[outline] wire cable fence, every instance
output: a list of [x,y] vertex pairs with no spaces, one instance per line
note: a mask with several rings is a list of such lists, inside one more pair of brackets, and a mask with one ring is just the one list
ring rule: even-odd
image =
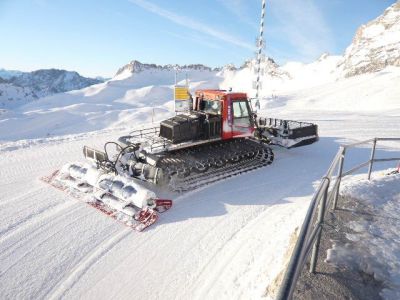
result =
[[[400,142],[400,138],[374,138],[364,141],[340,146],[326,174],[321,180],[319,187],[313,196],[300,231],[299,236],[288,265],[276,299],[281,300],[291,299],[299,276],[303,269],[307,260],[310,256],[310,273],[315,273],[321,236],[325,213],[329,206],[334,210],[337,208],[337,203],[339,195],[340,184],[343,177],[352,174],[368,165],[367,179],[370,180],[374,163],[392,161],[400,161],[400,157],[386,158],[376,158],[376,153],[377,143],[385,141]],[[344,163],[346,154],[349,149],[362,145],[371,145],[370,159],[344,172]]]

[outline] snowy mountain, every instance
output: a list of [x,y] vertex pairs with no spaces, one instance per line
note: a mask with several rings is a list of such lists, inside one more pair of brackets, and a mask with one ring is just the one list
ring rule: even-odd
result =
[[[334,81],[340,78],[341,70],[337,65],[344,59],[340,56],[331,56],[327,54],[323,54],[319,59],[312,63],[306,64],[298,62],[290,62],[282,66],[277,65],[274,60],[269,57],[261,62],[261,84],[262,88],[261,95],[265,97],[271,96],[281,90],[293,90],[307,88]],[[219,87],[225,89],[232,87],[236,90],[245,91],[252,98],[255,94],[255,90],[253,84],[256,78],[256,64],[255,60],[248,60],[243,66],[238,69],[234,68],[223,68],[220,74],[224,79]]]
[[0,108],[13,108],[17,106],[25,104],[29,102],[38,98],[32,89],[28,87],[23,87],[17,86],[5,80],[0,77]]
[[[51,135],[57,135],[102,129],[107,127],[130,126],[134,124],[160,120],[172,115],[174,110],[173,97],[173,87],[175,79],[175,69],[167,67],[159,68],[141,64],[141,69],[132,73],[129,67],[107,82],[94,85],[81,89],[45,97],[21,106],[17,109],[5,111],[0,116],[0,135],[0,139],[30,138]],[[190,81],[191,89],[208,88],[218,88],[222,79],[217,72],[205,67],[187,67],[184,72],[178,72],[178,82],[184,84],[186,79],[186,73]],[[9,126],[15,127],[12,131],[8,131]],[[25,112],[30,115],[27,119]]]
[[129,76],[134,73],[139,73],[145,71],[159,71],[176,72],[174,71],[182,72],[195,71],[193,70],[201,71],[205,71],[209,72],[213,71],[212,68],[206,66],[201,64],[181,65],[183,66],[177,65],[162,65],[150,64],[142,63],[136,60],[133,60],[119,69],[115,75],[115,77],[121,78],[127,76]]
[[[252,98],[256,94],[253,83],[256,77],[256,64],[254,59],[246,61],[242,66],[227,65],[221,68],[212,68],[199,64],[181,66],[148,64],[133,60],[119,69],[114,77],[106,82],[77,90],[82,86],[93,84],[93,80],[80,77],[77,73],[55,70],[49,70],[33,72],[0,82],[0,100],[3,100],[3,108],[9,108],[14,99],[19,99],[21,104],[26,104],[29,100],[47,95],[51,95],[13,110],[2,110],[0,118],[0,137],[5,140],[13,140],[23,138],[37,138],[50,135],[84,132],[115,127],[131,127],[135,124],[161,120],[174,114],[173,89],[176,74],[178,83],[184,84],[187,76],[192,91],[205,88],[228,89],[245,92]],[[314,62],[306,64],[297,62],[290,62],[282,66],[277,65],[271,57],[261,61],[262,109],[269,109],[286,107],[297,110],[301,110],[297,103],[289,101],[295,95],[303,95],[302,90],[306,90],[307,100],[298,103],[307,103],[308,110],[316,108],[327,110],[331,109],[356,111],[363,107],[360,101],[367,96],[375,110],[396,110],[398,106],[396,96],[400,93],[396,87],[400,79],[398,67],[393,66],[400,58],[398,38],[400,30],[399,25],[399,2],[386,10],[382,16],[362,27],[343,57],[324,54]],[[333,86],[341,86],[340,91],[333,93],[335,97],[340,94],[340,98],[336,98],[337,107],[321,100],[326,98]],[[378,72],[384,67],[388,74],[383,76],[384,72],[376,73],[382,77],[366,76],[365,72]],[[356,74],[361,77],[352,81],[346,77]],[[387,100],[386,106],[382,107],[380,101],[383,96]],[[364,84],[369,80],[378,82],[375,84]],[[76,88],[76,90],[64,93],[59,92]],[[311,97],[310,88],[315,92]]]
[[342,77],[342,68],[337,66],[343,61],[343,56],[331,55],[327,54],[329,53],[324,53],[315,61],[311,63],[307,64],[302,63],[298,62],[289,62],[280,68],[290,74],[291,78],[290,84],[292,89],[298,89],[311,87],[338,80],[338,79]]
[[[319,127],[320,141],[312,145],[288,150],[274,147],[275,159],[270,166],[214,183],[201,189],[171,196],[175,206],[160,216],[160,221],[149,230],[139,234],[61,191],[44,184],[38,178],[51,174],[67,162],[83,161],[82,148],[85,144],[102,150],[106,141],[115,141],[121,136],[143,125],[152,126],[153,110],[156,121],[173,114],[172,85],[157,85],[139,86],[141,78],[134,75],[122,80],[113,80],[79,90],[47,97],[0,116],[0,164],[2,217],[0,222],[2,269],[2,286],[0,299],[60,298],[131,299],[133,294],[137,299],[274,299],[269,291],[279,286],[279,279],[299,230],[311,198],[320,179],[325,173],[340,143],[376,137],[394,137],[400,132],[400,109],[397,96],[400,92],[400,68],[391,67],[379,72],[344,78],[314,87],[291,91],[282,86],[274,99],[263,99],[261,115],[316,122]],[[218,84],[224,79],[229,86],[229,78],[222,78],[220,73],[193,71],[191,75],[199,79],[191,85]],[[369,158],[370,149],[360,148],[346,158],[346,165],[358,165]],[[380,149],[380,158],[399,157],[385,148]],[[373,169],[389,166],[375,164]],[[399,286],[390,282],[388,286]]]
[[[111,81],[115,82],[118,81],[123,84],[128,88],[141,88],[146,86],[161,85],[173,85],[175,81],[175,74],[177,77],[177,81],[184,84],[186,77],[192,82],[196,82],[200,81],[204,83],[217,74],[217,70],[200,64],[188,65],[166,65],[162,66],[154,64],[150,64],[142,63],[136,60],[134,60],[119,69]],[[207,86],[218,87],[210,82]]]
[[[372,138],[398,136],[400,131],[400,67],[379,65],[384,69],[366,67],[382,59],[376,56],[360,64],[364,57],[361,52],[346,52],[346,65],[343,56],[322,55],[317,61],[307,64],[293,62],[280,66],[268,59],[262,62],[261,115],[318,123],[320,140],[312,145],[288,150],[274,146],[275,160],[270,166],[223,180],[187,193],[164,195],[168,199],[173,199],[175,206],[160,216],[159,222],[146,231],[139,234],[61,191],[48,186],[38,179],[53,173],[67,162],[83,161],[82,149],[84,145],[103,150],[104,144],[141,127],[157,126],[157,122],[174,114],[173,89],[177,65],[158,66],[133,61],[122,67],[113,79],[77,90],[55,94],[30,102],[26,99],[37,97],[34,86],[49,92],[77,87],[77,83],[68,76],[54,72],[51,77],[43,74],[34,79],[25,76],[18,80],[24,87],[0,78],[0,98],[20,99],[23,104],[13,109],[0,109],[0,203],[2,211],[0,222],[0,256],[2,260],[0,299],[18,299],[47,298],[132,299],[132,295],[139,299],[273,299],[272,291],[278,287],[312,196],[330,164],[340,144]],[[228,88],[254,95],[255,62],[250,60],[238,68],[232,65],[214,69],[199,65],[179,67],[178,83],[185,83],[186,73],[192,90],[204,88]],[[376,286],[397,289],[392,299],[400,299],[398,268],[398,232],[391,226],[387,243],[397,252],[373,248],[374,254],[386,252],[373,261],[375,269],[380,269],[378,262],[391,255],[392,268],[384,268],[384,282]],[[362,163],[370,158],[370,148],[353,148],[345,160],[345,169]],[[376,148],[379,158],[398,157],[398,144],[388,142]],[[385,207],[390,214],[383,216],[392,219],[388,224],[398,224],[397,201]],[[393,161],[374,164],[373,182],[382,170],[394,166]],[[371,234],[367,238],[382,240],[388,235],[373,224]],[[381,220],[374,209],[374,215],[368,214],[368,220]],[[344,77],[344,71],[358,70],[350,77]],[[386,52],[386,45],[382,50],[395,59],[396,51]],[[365,49],[375,48],[370,39]],[[387,200],[376,197],[380,205]],[[371,223],[354,224],[359,228]]]
[[23,74],[23,72],[15,70],[7,70],[0,68],[0,82],[1,84],[1,79],[6,79],[6,80],[16,76]]
[[76,72],[54,69],[49,69],[47,70],[39,70],[28,73],[25,73],[17,77],[12,78],[10,82],[17,86],[30,87],[33,89],[38,97],[43,97],[48,95],[72,90],[81,89],[88,86],[95,84],[102,82],[101,81],[94,79],[83,77]]
[[400,66],[400,0],[385,10],[383,14],[374,20],[360,27],[356,33],[352,43],[346,50],[343,63],[345,76],[352,76],[360,74],[379,71],[388,66]]
[[0,72],[4,77],[0,77],[0,107],[5,108],[12,108],[39,98],[67,91],[81,89],[88,86],[102,82],[100,80],[83,77],[76,72],[53,69],[49,69],[45,70],[39,70],[31,72],[7,71],[3,70]]

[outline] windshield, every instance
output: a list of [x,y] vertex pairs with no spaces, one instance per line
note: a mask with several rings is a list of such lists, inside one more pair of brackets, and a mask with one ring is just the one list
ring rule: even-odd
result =
[[247,101],[236,101],[234,102],[233,103],[233,108],[234,124],[241,126],[250,126],[251,124],[249,107]]
[[215,114],[221,114],[221,103],[220,101],[204,100],[202,102],[202,110],[205,112]]

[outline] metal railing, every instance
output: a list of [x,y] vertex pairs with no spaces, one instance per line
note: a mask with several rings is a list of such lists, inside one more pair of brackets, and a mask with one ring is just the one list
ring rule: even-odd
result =
[[137,129],[130,132],[128,137],[127,135],[125,138],[126,140],[132,142],[136,142],[140,139],[142,139],[146,140],[149,148],[150,152],[157,151],[161,151],[165,149],[166,149],[166,147],[171,145],[171,142],[166,139],[162,137],[160,137],[160,126],[156,126],[158,127],[150,127],[141,129]]
[[[322,179],[320,184],[317,190],[313,196],[302,226],[294,249],[279,291],[276,299],[282,300],[291,299],[298,279],[311,252],[310,266],[309,273],[315,273],[321,236],[325,213],[333,199],[332,209],[336,209],[340,186],[342,178],[359,170],[364,167],[368,166],[367,178],[370,180],[374,162],[396,161],[400,161],[400,157],[396,158],[375,158],[376,154],[377,141],[400,141],[400,138],[374,138],[367,140],[347,145],[341,145],[326,174]],[[369,160],[354,167],[347,171],[343,171],[344,163],[346,152],[349,148],[353,148],[364,144],[372,144]],[[318,215],[314,216],[318,209]],[[334,174],[337,169],[336,177]]]
[[158,125],[157,127],[153,126],[155,127],[150,127],[141,129],[137,129],[130,132],[129,134],[131,138],[141,138],[145,137],[158,135],[160,130]]

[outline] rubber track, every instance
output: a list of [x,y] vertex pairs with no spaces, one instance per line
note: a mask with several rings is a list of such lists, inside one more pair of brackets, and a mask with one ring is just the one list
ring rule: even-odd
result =
[[[209,158],[222,159],[225,161],[225,165],[220,167],[210,166],[208,170],[202,173],[194,172],[184,176],[174,175],[169,184],[169,189],[179,192],[196,189],[211,183],[244,173],[253,170],[266,166],[272,163],[273,159],[273,154],[270,148],[262,144],[246,140],[242,143],[233,146],[240,146],[240,160],[236,162],[229,161],[230,155],[233,153],[227,152],[227,149],[222,146],[216,154],[213,150],[215,147],[208,148],[212,151],[206,151],[202,154]],[[256,153],[253,155],[247,156],[246,153]],[[168,162],[172,162],[173,158],[168,158]],[[221,153],[225,158],[220,157]],[[178,157],[176,160],[181,161]],[[191,161],[186,164],[190,165]],[[237,152],[233,154],[237,156]],[[229,148],[231,145],[227,144]]]

